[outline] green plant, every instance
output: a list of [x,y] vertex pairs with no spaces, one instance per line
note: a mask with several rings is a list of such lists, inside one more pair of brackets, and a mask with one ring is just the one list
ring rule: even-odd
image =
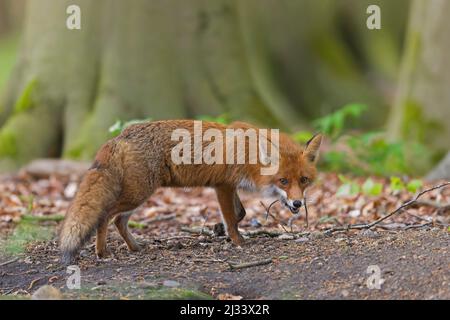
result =
[[405,184],[402,179],[396,176],[392,176],[391,178],[390,176],[390,189],[393,191],[402,191],[407,190],[408,192],[415,193],[420,189],[421,189],[423,185],[422,181],[418,179],[414,179]]
[[125,122],[121,120],[117,120],[113,125],[109,127],[109,132],[112,137],[118,136],[124,129],[131,125],[141,123],[147,122],[152,120],[151,118],[147,118],[147,119],[140,120],[134,119],[136,120],[125,121]]
[[201,115],[197,117],[198,120],[214,122],[220,123],[225,125],[230,123],[233,121],[228,113],[224,113],[216,117],[207,115]]
[[367,106],[363,104],[349,104],[330,114],[325,116],[318,119],[313,122],[314,127],[318,129],[319,131],[333,139],[338,138],[342,133],[344,129],[346,121],[351,118],[355,119],[359,118],[362,113],[367,109]]
[[342,183],[342,184],[338,189],[336,195],[339,196],[353,196],[359,194],[361,189],[358,183],[349,179],[342,175],[338,175],[339,179]]
[[[353,196],[357,195],[361,193],[367,196],[379,196],[383,191],[383,184],[375,181],[371,178],[367,178],[362,185],[359,184],[355,181],[340,174],[338,177],[342,184],[338,189],[336,193],[337,196]],[[390,179],[390,183],[389,187],[391,191],[407,191],[411,193],[415,193],[423,186],[423,182],[421,180],[417,179],[410,180],[408,183],[404,183],[402,179],[396,176],[392,176]]]
[[412,193],[416,193],[418,190],[422,188],[423,184],[423,182],[421,180],[417,179],[413,179],[408,183],[406,187],[408,191]]
[[401,178],[395,176],[391,176],[393,177],[390,177],[390,189],[393,191],[401,191],[405,189],[405,186]]
[[377,196],[381,194],[383,189],[383,185],[381,183],[377,183],[375,182],[370,178],[365,181],[365,182],[362,186],[362,190],[365,195],[373,196]]
[[[432,164],[432,158],[430,153],[424,145],[416,141],[389,141],[384,132],[377,131],[364,133],[345,130],[348,120],[357,120],[368,107],[362,104],[349,104],[325,117],[317,119],[314,123],[315,128],[331,139],[331,144],[326,152],[322,155],[321,165],[323,169],[338,172],[347,172],[359,175],[368,175],[387,176],[404,174],[415,175],[424,173]],[[303,144],[312,136],[311,132],[305,131],[298,131],[291,136],[297,141]]]
[[297,142],[301,144],[304,144],[312,138],[313,134],[312,132],[308,131],[298,131],[291,135],[292,139]]

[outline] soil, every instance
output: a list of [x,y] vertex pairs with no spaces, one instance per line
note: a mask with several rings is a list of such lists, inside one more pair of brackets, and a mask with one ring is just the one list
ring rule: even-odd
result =
[[[55,240],[29,243],[25,252],[14,257],[4,255],[0,257],[0,293],[25,297],[47,283],[60,288],[65,298],[73,299],[139,299],[176,298],[199,299],[215,298],[224,299],[239,298],[248,299],[450,299],[450,234],[447,229],[432,227],[398,231],[358,231],[338,233],[328,236],[318,233],[298,239],[284,239],[260,237],[248,239],[242,248],[235,247],[227,239],[183,233],[168,240],[148,233],[140,234],[137,239],[144,245],[139,253],[129,252],[115,231],[111,230],[108,245],[112,255],[107,259],[100,260],[95,257],[93,240],[82,251],[78,265],[81,270],[81,290],[67,289],[66,282],[70,275],[58,261],[59,256]],[[367,279],[374,276],[367,272],[369,266],[379,266],[381,273],[380,289],[368,289]],[[271,258],[268,264],[253,266],[241,269],[231,269],[230,264],[256,262]]]

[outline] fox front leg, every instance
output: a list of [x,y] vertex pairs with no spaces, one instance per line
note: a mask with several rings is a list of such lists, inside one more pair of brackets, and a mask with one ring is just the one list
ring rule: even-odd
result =
[[[234,188],[226,186],[216,187],[216,192],[218,200],[220,205],[223,218],[226,228],[228,235],[234,244],[239,246],[243,243],[244,239],[240,234],[238,230],[238,222],[240,221],[237,214],[235,210],[236,206],[236,191]],[[239,214],[242,215],[242,212]],[[244,214],[245,216],[245,209]]]
[[[235,216],[237,217],[237,223],[238,223],[243,220],[246,214],[246,212],[236,191],[235,191],[233,195],[233,200]],[[224,224],[221,222],[214,225],[214,234],[217,236],[224,236],[226,233]]]

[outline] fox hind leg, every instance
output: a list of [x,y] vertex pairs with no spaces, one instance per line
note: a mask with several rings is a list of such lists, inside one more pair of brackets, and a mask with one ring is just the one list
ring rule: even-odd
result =
[[137,241],[134,238],[130,232],[128,227],[128,223],[129,219],[134,212],[134,210],[118,214],[114,219],[114,223],[118,231],[121,236],[125,241],[130,251],[139,251],[141,248]]
[[110,221],[109,217],[107,217],[100,222],[96,231],[96,251],[97,257],[102,258],[106,258],[109,254],[106,245],[107,234],[109,221]]

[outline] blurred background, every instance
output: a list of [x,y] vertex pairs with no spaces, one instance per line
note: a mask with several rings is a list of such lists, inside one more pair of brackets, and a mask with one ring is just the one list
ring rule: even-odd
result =
[[[299,142],[304,142],[316,131],[323,131],[327,137],[321,164],[324,169],[361,175],[398,175],[421,176],[429,172],[443,159],[450,148],[450,57],[447,51],[450,46],[450,22],[444,13],[450,12],[450,1],[432,0],[277,0],[194,0],[190,1],[176,0],[0,0],[0,172],[14,170],[36,158],[57,157],[91,160],[100,145],[119,132],[129,121],[149,119],[192,118],[228,122],[242,119],[264,126],[276,127],[288,132]],[[81,30],[70,30],[66,27],[67,7],[74,4],[81,8]],[[366,25],[368,5],[377,4],[381,10],[381,30],[369,30]],[[435,175],[443,179],[448,172]]]

